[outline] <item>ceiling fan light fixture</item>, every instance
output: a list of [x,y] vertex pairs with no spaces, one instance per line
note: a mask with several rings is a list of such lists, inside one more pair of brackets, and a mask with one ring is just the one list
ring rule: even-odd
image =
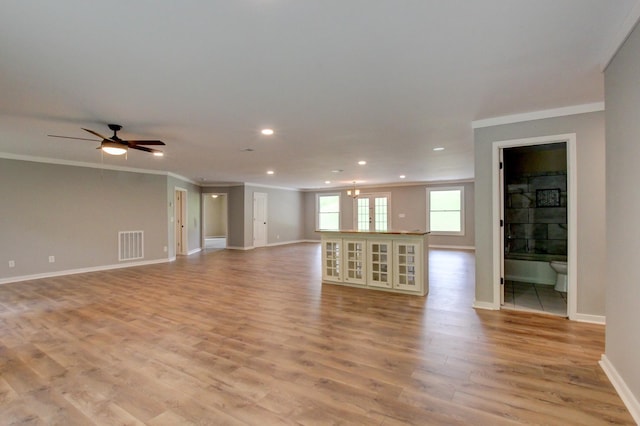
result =
[[164,153],[160,151],[157,151],[153,152],[153,155],[157,157],[163,157],[164,155]]
[[104,141],[101,145],[101,149],[106,153],[112,155],[123,155],[127,153],[127,147],[115,142]]

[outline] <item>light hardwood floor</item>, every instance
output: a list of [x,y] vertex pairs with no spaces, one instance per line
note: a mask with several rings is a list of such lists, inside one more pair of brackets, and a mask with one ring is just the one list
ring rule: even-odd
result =
[[604,350],[604,327],[555,317],[518,312],[474,310],[474,257],[472,252],[432,250],[430,254],[431,291],[426,298],[321,284],[319,245],[309,243],[252,250],[207,252],[165,264],[0,285],[0,424],[138,424],[161,425],[198,424],[305,424],[426,425],[459,424],[484,425],[521,424],[570,425],[635,424],[597,363]]

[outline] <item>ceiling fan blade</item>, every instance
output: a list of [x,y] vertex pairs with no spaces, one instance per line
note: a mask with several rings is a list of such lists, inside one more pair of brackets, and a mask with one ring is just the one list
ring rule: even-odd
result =
[[152,153],[155,152],[157,151],[150,148],[148,148],[141,146],[133,145],[129,145],[130,148],[133,149],[139,150]]
[[127,143],[131,145],[165,145],[165,143],[161,141],[157,140],[128,140]]
[[84,128],[81,128],[84,130],[94,135],[99,137],[104,140],[111,140],[110,138],[106,138],[106,137],[92,130]]
[[82,138],[65,136],[57,135],[46,135],[50,137],[62,138],[71,139],[80,140],[95,141],[93,142],[99,141],[94,139]]

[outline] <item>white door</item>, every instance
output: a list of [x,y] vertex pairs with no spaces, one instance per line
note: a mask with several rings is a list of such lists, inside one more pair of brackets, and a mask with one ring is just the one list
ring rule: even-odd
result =
[[356,229],[362,231],[386,231],[390,229],[390,194],[363,194],[354,199],[354,220]]
[[254,224],[253,229],[253,234],[254,238],[253,245],[255,247],[261,247],[266,246],[267,242],[267,194],[265,193],[254,192],[253,197],[253,220]]
[[187,199],[187,190],[175,189],[175,233],[176,255],[183,255],[187,254],[187,230],[186,225],[187,215],[186,211]]

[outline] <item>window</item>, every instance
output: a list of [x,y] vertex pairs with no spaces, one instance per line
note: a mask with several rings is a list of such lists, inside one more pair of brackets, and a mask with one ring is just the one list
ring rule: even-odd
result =
[[317,194],[317,230],[340,230],[340,194]]
[[428,218],[428,222],[427,227],[432,234],[441,235],[464,235],[464,186],[451,187],[427,188]]

